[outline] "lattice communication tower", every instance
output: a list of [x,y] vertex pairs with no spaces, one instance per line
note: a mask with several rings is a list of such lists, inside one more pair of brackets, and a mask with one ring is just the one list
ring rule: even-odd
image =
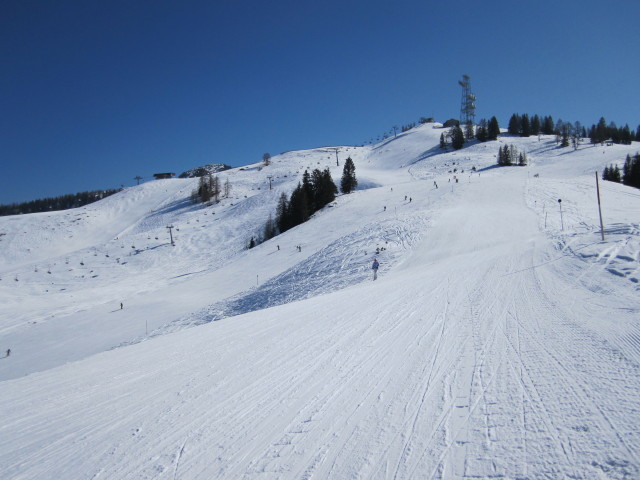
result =
[[458,82],[462,89],[462,93],[460,115],[460,123],[466,125],[473,125],[475,120],[475,107],[476,96],[471,92],[470,79],[469,75],[463,75],[463,80]]

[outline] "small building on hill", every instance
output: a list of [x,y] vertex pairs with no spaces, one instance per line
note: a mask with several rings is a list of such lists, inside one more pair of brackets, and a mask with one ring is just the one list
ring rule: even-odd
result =
[[174,173],[155,173],[153,175],[156,180],[163,179],[169,179],[175,177],[176,174]]

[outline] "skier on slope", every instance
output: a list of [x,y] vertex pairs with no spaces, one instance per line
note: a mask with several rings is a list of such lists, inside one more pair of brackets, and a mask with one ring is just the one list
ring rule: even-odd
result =
[[375,257],[372,265],[372,269],[374,273],[374,278],[372,279],[376,280],[377,278],[377,272],[379,267],[379,263]]

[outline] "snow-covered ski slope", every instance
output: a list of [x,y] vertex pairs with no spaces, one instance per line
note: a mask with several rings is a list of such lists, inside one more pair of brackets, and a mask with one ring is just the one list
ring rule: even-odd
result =
[[[229,177],[233,194],[214,206],[197,206],[188,201],[197,179],[147,182],[91,205],[71,211],[0,218],[0,352],[11,347],[11,355],[0,360],[0,477],[10,479],[489,479],[638,479],[640,470],[640,191],[601,181],[605,238],[601,241],[594,172],[639,150],[640,146],[558,148],[553,137],[508,137],[444,154],[438,147],[441,126],[430,123],[371,147],[338,147],[339,167],[333,147],[275,155],[270,166],[253,165],[219,173],[222,183]],[[308,222],[248,251],[250,237],[259,235],[281,192],[290,193],[306,169],[330,167],[337,184],[347,155],[354,159],[360,190],[340,197]],[[530,166],[496,168],[496,150],[506,142],[527,153]],[[375,283],[370,268],[374,255],[382,265]],[[172,226],[175,246],[170,246],[168,226]]]

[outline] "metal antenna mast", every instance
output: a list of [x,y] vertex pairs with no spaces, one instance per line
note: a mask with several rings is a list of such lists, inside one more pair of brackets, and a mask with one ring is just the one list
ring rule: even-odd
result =
[[458,82],[462,89],[462,93],[460,115],[460,123],[466,125],[473,125],[475,120],[475,107],[476,96],[471,91],[470,80],[470,76],[467,75],[463,75],[463,80]]

